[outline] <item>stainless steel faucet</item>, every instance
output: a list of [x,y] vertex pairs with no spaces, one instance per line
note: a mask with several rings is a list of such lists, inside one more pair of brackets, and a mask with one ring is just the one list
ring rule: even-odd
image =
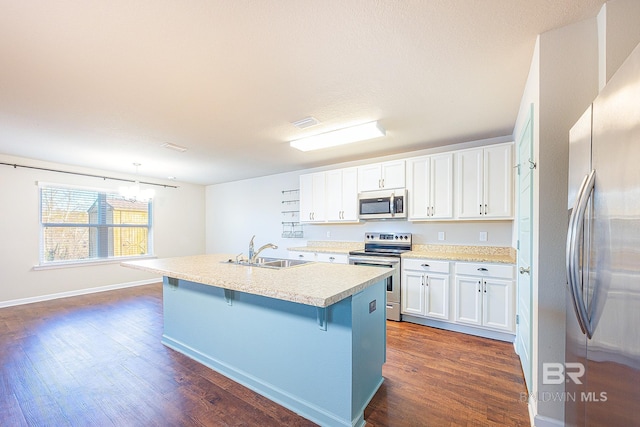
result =
[[275,249],[279,248],[278,247],[277,245],[271,243],[267,243],[259,248],[253,255],[250,259],[250,263],[254,264],[256,260],[261,251],[268,248]]

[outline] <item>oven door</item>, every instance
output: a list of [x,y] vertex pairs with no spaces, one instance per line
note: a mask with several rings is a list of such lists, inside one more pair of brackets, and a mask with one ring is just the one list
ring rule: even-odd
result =
[[349,255],[349,264],[356,265],[383,267],[394,269],[393,275],[386,278],[386,294],[387,300],[386,305],[387,315],[387,319],[397,321],[401,321],[400,308],[400,257],[387,257],[360,255]]

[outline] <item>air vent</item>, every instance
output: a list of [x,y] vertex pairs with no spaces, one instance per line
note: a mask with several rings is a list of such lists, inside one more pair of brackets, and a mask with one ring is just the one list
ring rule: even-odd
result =
[[316,118],[310,116],[290,123],[292,124],[296,127],[300,129],[303,129],[314,126],[320,123]]
[[165,143],[161,145],[161,147],[169,149],[180,152],[186,152],[187,150],[187,148],[171,143]]

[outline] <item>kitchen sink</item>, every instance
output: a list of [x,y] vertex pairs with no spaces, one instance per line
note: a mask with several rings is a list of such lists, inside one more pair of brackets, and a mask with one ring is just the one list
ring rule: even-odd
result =
[[[294,260],[288,259],[276,258],[258,257],[253,264],[246,260],[238,262],[239,265],[262,267],[263,268],[279,269],[292,267],[307,264],[314,261]],[[236,263],[232,260],[230,260],[225,263]]]

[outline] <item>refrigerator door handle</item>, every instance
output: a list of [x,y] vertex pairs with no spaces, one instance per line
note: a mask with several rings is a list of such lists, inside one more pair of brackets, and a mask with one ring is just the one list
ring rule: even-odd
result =
[[588,177],[585,175],[581,183],[576,196],[569,220],[566,245],[566,264],[565,262],[568,286],[574,311],[579,325],[582,332],[585,333],[585,328],[582,322],[577,305],[577,300],[575,295],[573,282],[574,278],[573,271],[573,262],[575,245],[574,236],[576,227],[575,224],[579,202],[584,191]]
[[589,339],[593,334],[592,325],[588,315],[584,298],[582,278],[580,272],[580,251],[578,247],[579,243],[582,239],[583,235],[585,215],[589,199],[593,193],[595,182],[595,170],[593,170],[584,178],[576,203],[572,212],[572,218],[570,222],[567,247],[568,251],[567,256],[567,269],[569,285],[574,307],[582,332],[586,334]]

